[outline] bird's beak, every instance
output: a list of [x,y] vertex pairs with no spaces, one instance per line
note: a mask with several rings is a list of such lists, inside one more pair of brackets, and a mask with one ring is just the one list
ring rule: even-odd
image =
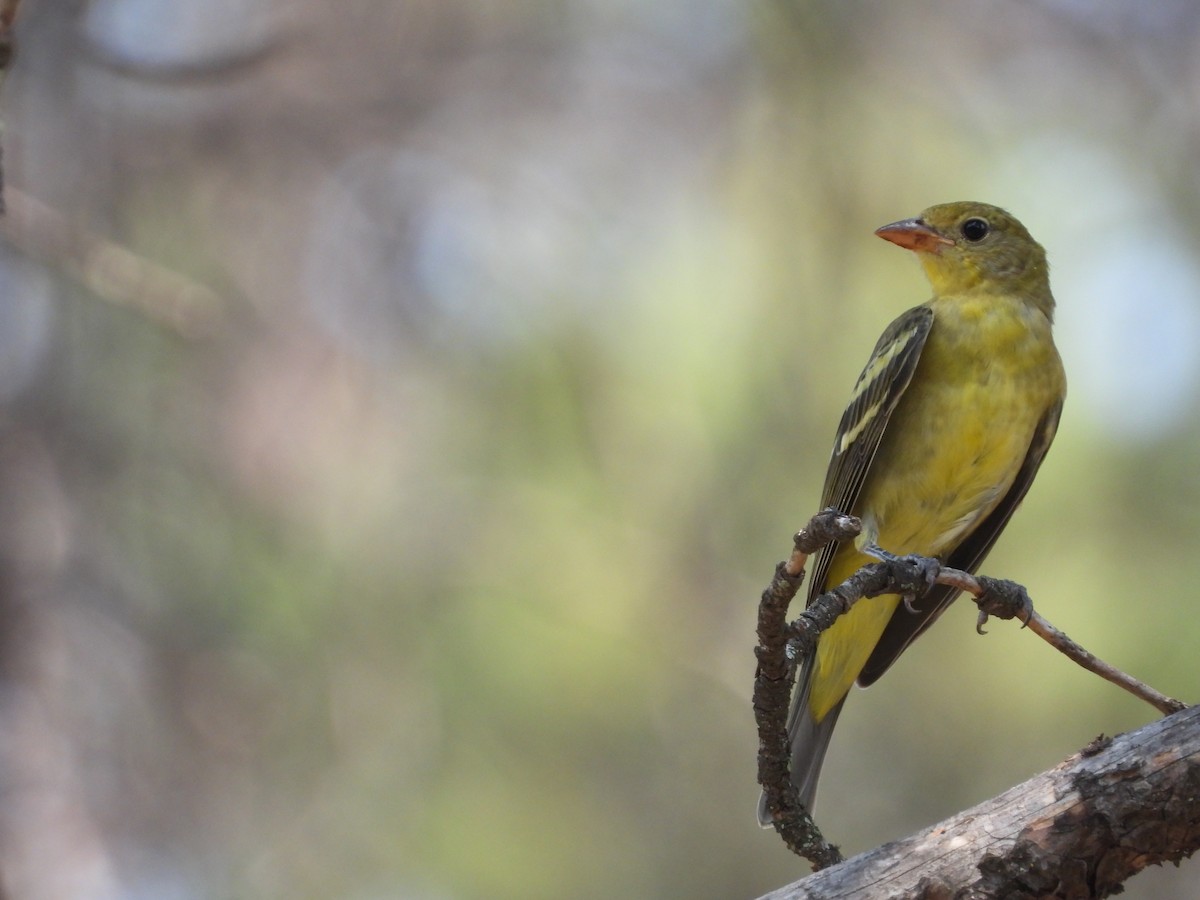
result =
[[954,246],[954,241],[939,234],[919,219],[913,218],[892,223],[879,228],[874,232],[878,236],[903,248],[915,251],[938,254],[946,246]]

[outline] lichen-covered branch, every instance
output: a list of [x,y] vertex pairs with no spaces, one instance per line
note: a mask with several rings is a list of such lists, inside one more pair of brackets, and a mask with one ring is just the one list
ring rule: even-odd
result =
[[[809,814],[800,803],[797,791],[789,776],[789,755],[786,721],[796,669],[788,651],[789,633],[787,615],[789,606],[803,582],[805,565],[808,557],[830,541],[851,538],[861,529],[859,521],[830,509],[818,514],[794,537],[794,550],[789,560],[778,565],[771,583],[763,593],[759,605],[756,655],[758,662],[753,691],[753,703],[759,738],[758,778],[767,796],[767,807],[773,812],[775,828],[790,849],[807,859],[818,869],[837,863],[843,858],[837,848],[825,840]],[[815,645],[817,631],[800,653],[809,652]]]
[[793,623],[786,623],[788,607],[802,583],[807,557],[832,541],[850,540],[862,530],[860,521],[830,508],[818,514],[795,537],[795,548],[789,561],[779,564],[771,584],[763,594],[759,606],[757,662],[753,701],[759,738],[758,776],[775,829],[791,850],[809,860],[817,870],[842,859],[836,847],[826,841],[802,804],[790,777],[790,760],[786,724],[797,663],[813,651],[819,636],[860,599],[892,593],[916,594],[928,587],[934,561],[919,557],[893,558],[864,567],[834,589],[815,599]]

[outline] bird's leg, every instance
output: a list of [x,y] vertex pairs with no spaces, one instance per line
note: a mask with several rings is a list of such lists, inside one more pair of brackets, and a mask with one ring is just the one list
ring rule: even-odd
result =
[[868,542],[860,548],[861,552],[866,555],[871,556],[883,562],[896,563],[902,558],[886,550],[872,542]]
[[892,567],[892,574],[896,581],[907,590],[901,590],[901,598],[906,609],[911,613],[916,614],[920,612],[914,605],[917,597],[934,584],[941,568],[940,562],[935,558],[912,554],[904,556],[898,556],[871,542],[859,548],[863,554],[876,558]]

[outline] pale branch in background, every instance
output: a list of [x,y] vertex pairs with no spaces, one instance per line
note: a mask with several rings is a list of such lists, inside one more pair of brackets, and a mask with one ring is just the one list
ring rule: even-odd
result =
[[[3,148],[0,144],[0,213],[6,214],[0,225],[0,233],[15,249],[73,276],[94,294],[117,305],[128,307],[187,338],[210,336],[221,324],[224,304],[218,294],[207,287],[69,222],[61,213],[30,196],[7,188],[3,166]],[[0,0],[0,89],[16,53],[12,26],[21,0]]]
[[0,222],[0,233],[17,250],[67,274],[103,300],[132,310],[186,338],[194,339],[212,336],[222,327],[225,315],[225,303],[221,296],[206,286],[176,271],[169,269],[74,224],[56,210],[24,192],[10,189],[7,215]]

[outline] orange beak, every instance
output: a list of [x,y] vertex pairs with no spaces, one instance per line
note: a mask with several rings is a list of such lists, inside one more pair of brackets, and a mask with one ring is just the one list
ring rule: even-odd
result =
[[954,241],[935,232],[919,219],[913,218],[892,223],[879,228],[874,232],[878,236],[903,248],[919,252],[939,254],[944,246],[954,246]]

